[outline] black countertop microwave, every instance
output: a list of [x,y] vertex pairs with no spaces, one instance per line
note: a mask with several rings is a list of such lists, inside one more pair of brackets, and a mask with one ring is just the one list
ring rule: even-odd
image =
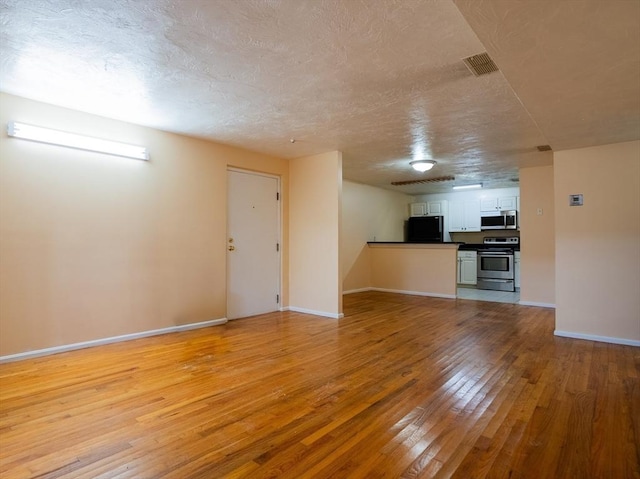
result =
[[418,243],[443,243],[443,216],[424,216],[422,217],[410,217],[408,221],[407,230],[407,242]]
[[481,217],[481,230],[501,230],[518,229],[518,214],[516,210],[503,210],[505,211],[486,212],[482,212]]

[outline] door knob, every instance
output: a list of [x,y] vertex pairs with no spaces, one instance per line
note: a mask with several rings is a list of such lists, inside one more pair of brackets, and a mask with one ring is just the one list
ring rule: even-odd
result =
[[235,250],[235,246],[231,245],[228,247],[229,252],[230,251],[234,251]]

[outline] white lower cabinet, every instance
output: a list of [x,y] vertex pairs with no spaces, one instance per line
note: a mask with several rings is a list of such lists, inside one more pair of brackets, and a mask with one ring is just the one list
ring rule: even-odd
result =
[[477,283],[477,251],[458,251],[457,284],[476,285]]
[[520,251],[515,251],[514,254],[514,279],[515,287],[519,289],[520,287]]

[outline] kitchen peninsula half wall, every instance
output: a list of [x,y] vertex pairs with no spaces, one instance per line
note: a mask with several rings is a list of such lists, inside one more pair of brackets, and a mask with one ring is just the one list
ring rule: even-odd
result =
[[371,290],[456,299],[456,283],[458,243],[413,243],[391,242],[368,242],[371,273]]

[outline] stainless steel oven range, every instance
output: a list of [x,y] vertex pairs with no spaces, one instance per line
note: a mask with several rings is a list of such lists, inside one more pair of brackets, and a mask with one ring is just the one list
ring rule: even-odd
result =
[[485,247],[477,252],[477,288],[482,289],[506,291],[515,291],[515,274],[514,247],[517,247],[519,243],[519,237],[501,237],[497,238],[485,238],[484,243]]

